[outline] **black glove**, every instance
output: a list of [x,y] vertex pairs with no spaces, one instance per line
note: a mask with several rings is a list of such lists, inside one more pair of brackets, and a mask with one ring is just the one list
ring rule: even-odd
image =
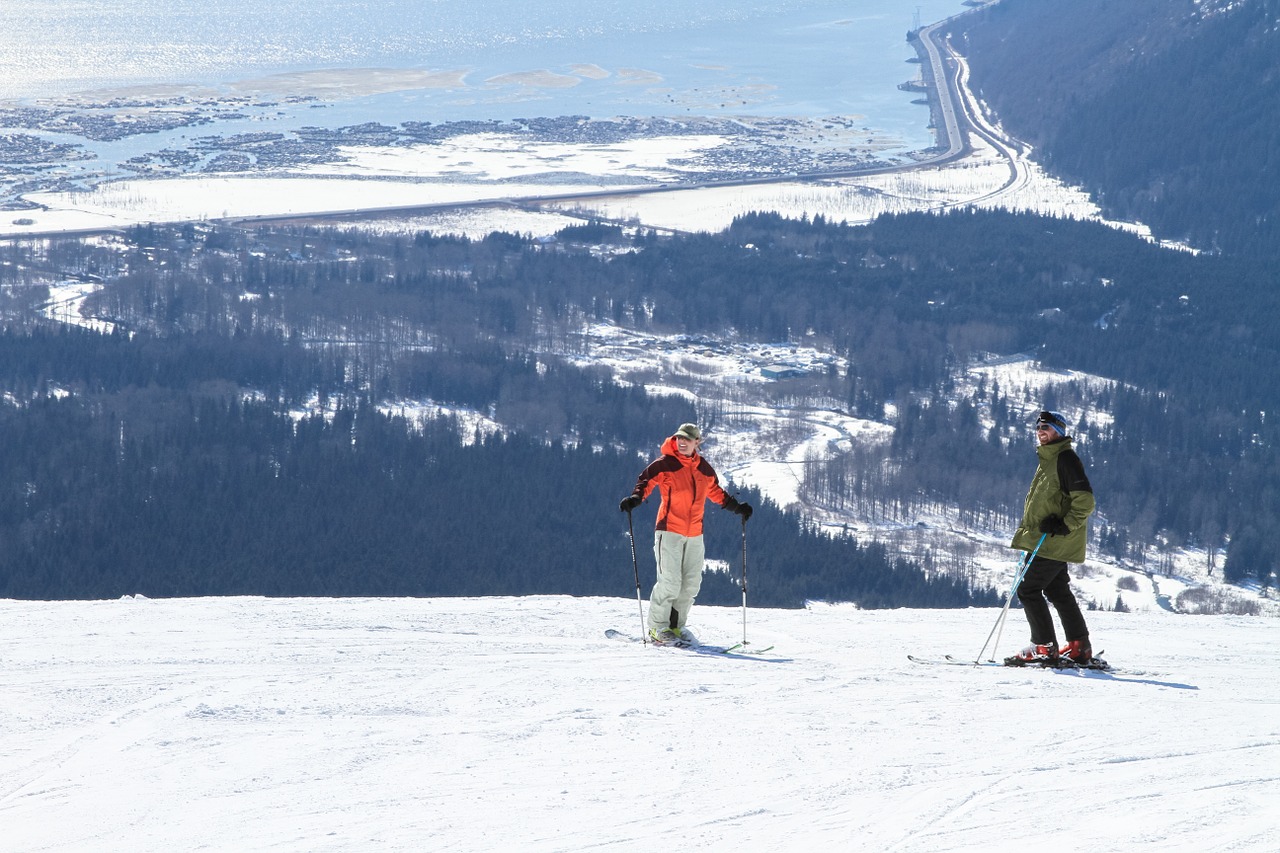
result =
[[733,511],[740,515],[744,522],[750,518],[753,512],[752,506],[749,503],[739,502]]
[[1039,526],[1040,532],[1049,534],[1050,536],[1067,535],[1071,532],[1063,520],[1063,519],[1056,515],[1050,515],[1042,520]]
[[626,497],[620,502],[619,506],[620,512],[630,512],[637,507],[643,502],[643,498],[633,494]]

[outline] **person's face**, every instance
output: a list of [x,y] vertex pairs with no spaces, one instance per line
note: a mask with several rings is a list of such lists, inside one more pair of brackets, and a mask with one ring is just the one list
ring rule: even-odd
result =
[[1057,431],[1050,425],[1043,423],[1036,424],[1036,433],[1039,445],[1042,445],[1054,441],[1058,436]]
[[687,456],[691,456],[697,449],[701,442],[677,434],[675,438],[678,452],[682,455]]

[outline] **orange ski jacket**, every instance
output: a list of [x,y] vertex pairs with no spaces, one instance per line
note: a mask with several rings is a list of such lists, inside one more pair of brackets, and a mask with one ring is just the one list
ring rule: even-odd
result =
[[679,455],[674,437],[670,437],[663,444],[661,450],[662,456],[648,465],[640,475],[633,493],[644,500],[656,489],[660,490],[661,498],[655,529],[691,537],[701,535],[703,531],[704,502],[709,499],[726,509],[735,510],[739,502],[719,487],[717,475],[711,465],[696,452],[691,456]]

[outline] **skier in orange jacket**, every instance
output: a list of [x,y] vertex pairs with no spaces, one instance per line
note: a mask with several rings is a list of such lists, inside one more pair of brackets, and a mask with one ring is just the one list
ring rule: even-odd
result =
[[620,511],[629,512],[637,507],[657,488],[662,495],[657,517],[654,549],[658,578],[652,590],[648,615],[649,636],[659,644],[694,639],[685,627],[689,611],[700,589],[704,565],[703,518],[705,500],[711,500],[746,520],[752,513],[751,505],[737,500],[722,490],[714,468],[697,452],[703,438],[697,425],[685,423],[663,443],[660,457],[648,465],[640,475],[633,492],[620,502]]

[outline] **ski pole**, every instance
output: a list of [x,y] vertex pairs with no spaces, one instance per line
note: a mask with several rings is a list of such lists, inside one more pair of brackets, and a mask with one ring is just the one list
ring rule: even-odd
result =
[[990,642],[994,634],[997,639],[992,647],[992,658],[993,660],[999,644],[1004,622],[1010,609],[1013,595],[1021,582],[1030,564],[1035,557],[1048,534],[1044,533],[1040,538],[1034,550],[1029,553],[1024,553],[1024,558],[1020,563],[1013,582],[1007,595],[1005,603],[999,616],[980,652],[974,662],[975,666],[979,664]]
[[638,571],[638,566],[631,510],[627,509],[628,529],[636,588],[637,602],[640,620],[640,634],[643,642],[647,645],[647,635],[641,598],[641,586]]
[[999,628],[992,649],[992,661],[994,661],[1002,635],[1004,626],[1007,622],[1007,615],[1011,606],[1012,599],[1042,542],[1044,538],[1043,534],[1035,550],[1028,555],[1021,566],[1006,598],[1006,603],[999,624]]
[[[742,518],[742,566],[740,586],[742,592],[743,630],[743,638],[741,642],[722,651],[727,654],[740,649],[746,650],[750,644],[746,637],[747,607],[747,582],[746,559],[746,518]],[[759,650],[750,650],[757,654],[761,654],[769,651],[775,647],[771,645]]]
[[747,585],[746,562],[746,537],[745,533],[746,525],[746,519],[742,518],[742,567],[740,587],[742,594],[743,618],[743,637],[742,646],[749,645],[746,634],[747,626]]
[[[992,647],[992,657],[993,661],[1001,638],[1004,624],[1011,606],[1012,598],[1048,534],[1044,533],[1040,538],[1035,548],[1029,554],[1025,554],[1008,593],[1004,607],[992,631],[996,634],[996,639]],[[982,652],[986,650],[986,643],[978,657],[980,661]],[[989,633],[988,642],[992,639]]]

